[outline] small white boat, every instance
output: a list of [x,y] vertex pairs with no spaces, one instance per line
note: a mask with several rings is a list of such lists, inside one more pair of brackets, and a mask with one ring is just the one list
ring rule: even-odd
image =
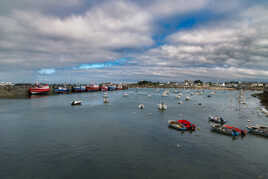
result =
[[176,94],[180,92],[178,90],[174,90],[175,95]]
[[165,97],[169,95],[169,91],[167,90],[165,90],[162,94],[163,97]]
[[123,96],[126,97],[128,96],[128,93],[124,93]]
[[138,107],[140,109],[144,109],[144,104],[139,104]]
[[181,101],[179,101],[178,104],[183,104],[183,102]]
[[72,101],[71,105],[81,105],[83,103],[80,101],[74,101],[76,100]]
[[185,100],[188,101],[190,100],[190,97],[188,96],[186,96]]
[[182,97],[179,95],[177,95],[176,98],[179,99]]
[[158,109],[161,110],[167,110],[167,105],[163,103],[159,104],[158,105]]
[[216,93],[217,92],[213,91],[208,94],[210,95],[215,95]]

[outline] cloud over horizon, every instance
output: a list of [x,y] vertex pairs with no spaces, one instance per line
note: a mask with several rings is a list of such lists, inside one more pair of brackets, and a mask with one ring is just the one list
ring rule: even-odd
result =
[[[212,80],[265,80],[268,76],[268,65],[267,61],[268,53],[268,5],[263,1],[254,1],[230,0],[218,3],[214,0],[169,0],[165,1],[155,0],[149,2],[141,0],[133,1],[124,0],[116,1],[107,1],[69,0],[63,3],[51,0],[45,2],[29,0],[14,3],[4,0],[0,5],[0,60],[1,80],[14,80],[13,70],[22,77],[17,81],[34,81],[42,76],[47,75],[48,80],[70,80],[83,81],[87,75],[92,79],[107,80],[117,79],[128,80],[148,79],[159,80],[207,79]],[[121,59],[124,58],[132,58],[130,62],[118,65],[107,62],[111,59]],[[195,23],[179,23],[188,19]],[[103,67],[109,66],[109,71]]]

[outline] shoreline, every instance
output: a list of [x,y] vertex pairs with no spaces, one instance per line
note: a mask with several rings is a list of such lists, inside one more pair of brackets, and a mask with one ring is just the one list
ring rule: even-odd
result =
[[[26,84],[28,85],[14,85],[0,86],[0,99],[24,99],[31,98],[31,96],[28,91],[31,86],[32,85]],[[161,85],[146,85],[132,84],[128,84],[126,89],[131,88],[135,89],[142,88],[171,88],[175,89],[194,90],[229,90],[231,91],[236,90],[240,90],[241,88],[226,87],[212,86],[185,86],[167,85],[169,84]],[[49,96],[58,95],[60,94],[55,93],[54,90],[57,87],[61,85],[50,85],[50,89],[51,89],[47,94],[41,96]],[[243,90],[258,91],[263,91],[263,88],[243,88]],[[63,93],[65,94],[69,94],[76,93],[78,92],[74,92],[70,91],[69,93]],[[73,85],[68,85],[68,87],[70,90]],[[32,95],[35,96],[40,96],[42,95]]]

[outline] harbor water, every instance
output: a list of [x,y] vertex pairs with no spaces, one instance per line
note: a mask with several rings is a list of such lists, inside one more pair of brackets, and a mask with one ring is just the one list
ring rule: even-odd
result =
[[[222,135],[211,131],[208,121],[209,115],[220,115],[231,125],[241,128],[254,124],[268,124],[268,118],[260,111],[262,107],[258,99],[251,96],[252,91],[245,91],[244,96],[246,104],[242,104],[238,102],[239,91],[218,91],[209,98],[206,96],[212,92],[204,90],[202,95],[196,94],[197,90],[179,90],[183,95],[179,100],[171,88],[168,96],[162,97],[163,89],[130,89],[126,91],[114,91],[108,93],[109,103],[103,104],[103,96],[102,92],[36,97],[29,99],[0,99],[0,179],[51,179],[88,178],[105,179],[109,178],[124,179],[150,179],[176,178],[187,179],[213,178],[224,179],[237,179],[268,178],[268,138],[249,135],[243,138],[239,137],[235,139],[229,136]],[[168,128],[168,120],[178,120],[185,119],[197,125],[198,130],[194,132],[182,132]],[[166,111],[162,112],[158,110],[156,105],[163,101],[168,107]],[[71,106],[70,103],[74,100],[82,100],[82,106]],[[144,109],[139,109],[138,104],[144,104]],[[190,97],[190,101],[185,101],[186,96]],[[182,100],[182,104],[177,103]],[[128,96],[123,94],[127,92]]]

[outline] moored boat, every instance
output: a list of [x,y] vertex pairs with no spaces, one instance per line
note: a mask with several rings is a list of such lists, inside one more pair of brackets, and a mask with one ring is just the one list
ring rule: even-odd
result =
[[124,90],[123,85],[120,84],[116,86],[116,90],[123,90],[123,88]]
[[187,129],[185,126],[178,122],[174,120],[169,120],[168,123],[170,128],[172,128],[182,131],[186,131]]
[[162,94],[163,97],[165,97],[169,95],[169,90],[165,90]]
[[224,123],[228,122],[221,117],[215,116],[209,116],[208,120],[210,121],[208,122],[212,122],[222,124],[226,124]]
[[144,104],[139,104],[138,107],[140,109],[144,109]]
[[80,101],[74,101],[76,100],[72,101],[71,105],[81,105],[83,103]]
[[86,86],[74,86],[72,89],[73,92],[85,92],[86,90]]
[[47,94],[50,90],[50,88],[48,84],[44,84],[46,85],[36,85],[32,87],[29,89],[29,93],[30,95],[41,94]]
[[178,120],[177,122],[182,125],[188,130],[195,131],[196,127],[196,125],[191,123],[192,122],[190,122],[186,120]]
[[116,86],[108,86],[108,91],[112,91],[116,90]]
[[242,136],[242,137],[246,135],[248,133],[246,132],[248,131],[244,130],[231,126],[227,125],[223,125],[219,124],[211,123],[211,127],[212,131],[213,131],[223,134],[233,136]]
[[254,125],[256,126],[248,126],[247,128],[249,132],[249,133],[262,136],[267,137],[268,137],[268,126]]
[[69,91],[69,89],[65,87],[59,87],[55,89],[54,88],[54,92],[59,94],[64,93],[68,93]]
[[86,86],[86,91],[89,92],[95,92],[100,91],[100,89],[99,85],[95,85],[94,84]]
[[158,104],[158,109],[162,111],[167,110],[167,105],[162,102],[163,103]]
[[108,91],[108,87],[106,86],[101,86],[100,89],[102,91]]
[[186,96],[185,100],[188,101],[190,100],[190,97],[188,96]]

